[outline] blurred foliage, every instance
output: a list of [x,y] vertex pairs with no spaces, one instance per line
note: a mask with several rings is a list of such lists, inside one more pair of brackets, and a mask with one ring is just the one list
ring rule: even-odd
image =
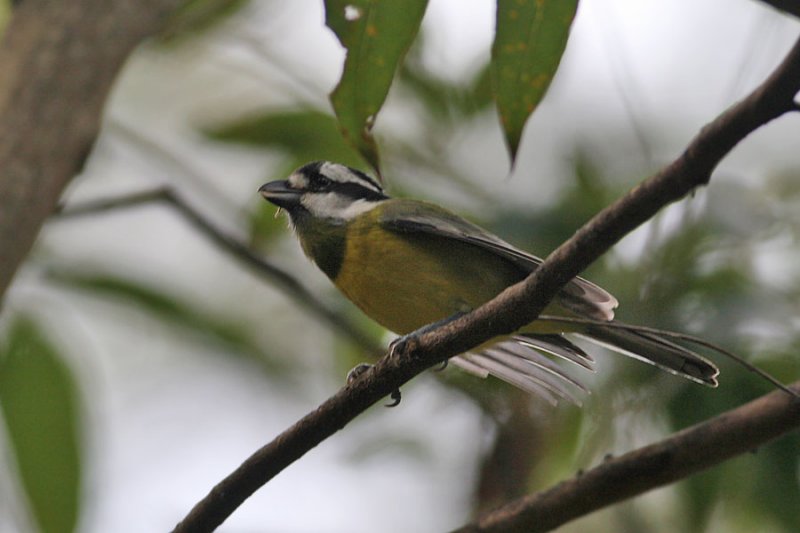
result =
[[566,46],[569,33],[578,5],[578,0],[497,0],[497,9],[495,37],[492,47],[492,82],[503,128],[513,164],[525,124],[544,96],[555,74]]
[[425,33],[421,32],[409,51],[405,61],[401,64],[396,81],[400,87],[408,89],[413,96],[413,102],[418,105],[422,105],[424,109],[420,114],[428,121],[437,121],[439,125],[436,132],[442,127],[441,120],[450,124],[462,125],[464,120],[488,108],[492,102],[491,83],[491,72],[488,64],[481,68],[473,78],[463,81],[451,81],[438,76],[425,67],[423,60],[426,40]]
[[386,98],[397,68],[417,33],[427,4],[427,0],[325,0],[326,24],[331,28],[347,51],[342,76],[330,99],[344,135],[372,167],[379,171],[380,167],[377,146],[370,131],[378,113]]
[[350,145],[345,142],[340,133],[335,120],[332,116],[315,110],[298,110],[292,111],[278,110],[244,118],[207,131],[207,135],[213,139],[228,142],[245,144],[280,151],[290,156],[289,168],[293,169],[314,159],[335,160],[354,167],[365,168],[365,162]]
[[234,318],[215,316],[175,297],[170,295],[162,288],[149,287],[143,283],[106,274],[93,274],[51,270],[48,274],[49,279],[70,288],[88,292],[94,295],[123,301],[127,306],[138,308],[163,322],[192,333],[204,341],[209,340],[218,343],[230,353],[240,355],[258,363],[265,370],[266,375],[286,379],[292,366],[282,357],[278,357],[268,352],[252,335],[242,323]]
[[[746,328],[756,320],[773,320],[776,326],[791,331],[785,310],[798,300],[792,291],[776,291],[760,278],[754,264],[759,244],[778,233],[791,230],[796,221],[773,216],[788,199],[778,197],[760,209],[736,209],[736,224],[756,230],[731,240],[730,212],[723,209],[697,209],[698,205],[716,202],[708,197],[724,196],[727,205],[743,204],[761,197],[759,191],[720,181],[711,186],[715,189],[672,209],[681,213],[678,223],[667,224],[668,215],[660,214],[648,227],[649,237],[635,261],[602,261],[591,268],[591,278],[612,290],[621,302],[618,317],[630,323],[695,333],[751,359],[758,354],[758,365],[787,383],[800,378],[800,336],[796,331],[787,336],[788,346],[754,354]],[[675,430],[707,419],[770,391],[772,386],[718,354],[706,353],[723,368],[721,388],[713,391],[663,374],[649,366],[617,359],[614,378],[596,390],[583,412],[570,407],[539,417],[539,428],[548,438],[534,444],[547,450],[532,452],[543,458],[531,468],[529,489],[548,487],[618,446],[615,441],[623,434],[613,430],[626,413],[612,399],[630,395],[647,397],[647,403],[624,401],[639,417],[661,419],[665,413],[669,429]],[[775,522],[778,531],[800,531],[800,479],[800,435],[793,434],[763,448],[758,453],[693,477],[677,485],[690,531],[705,531],[720,505],[729,505],[769,523]],[[545,255],[573,234],[577,228],[626,189],[626,184],[611,182],[593,162],[590,149],[581,148],[575,151],[573,179],[567,180],[556,201],[537,212],[500,211],[489,224],[494,231],[523,248]],[[527,435],[529,422],[510,422],[507,405],[497,410],[497,397],[515,394],[500,387],[488,387],[481,391],[466,385],[466,378],[448,382],[471,392],[501,427],[494,452],[487,455],[487,461],[496,461],[497,449],[509,444],[516,430]],[[761,305],[758,294],[769,294],[768,304]],[[484,470],[502,468],[502,464],[484,464]]]
[[0,348],[0,407],[6,425],[10,446],[16,461],[16,468],[32,514],[42,533],[69,533],[76,527],[81,496],[81,408],[77,385],[56,346],[47,339],[34,321],[18,316],[8,332],[5,345]]
[[176,10],[164,26],[158,36],[162,44],[176,45],[185,40],[202,34],[222,22],[245,6],[251,0],[185,0],[183,4]]

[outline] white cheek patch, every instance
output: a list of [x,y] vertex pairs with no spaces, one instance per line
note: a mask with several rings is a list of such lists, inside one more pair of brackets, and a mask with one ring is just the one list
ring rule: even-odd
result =
[[351,220],[362,214],[367,212],[376,207],[379,203],[379,202],[364,200],[363,198],[350,203],[350,205],[341,212],[342,219]]
[[289,184],[292,188],[301,189],[305,189],[308,185],[308,180],[304,174],[298,173],[294,173],[289,176],[287,180]]
[[363,199],[353,201],[334,192],[325,193],[306,194],[301,198],[301,203],[314,217],[344,220],[350,220],[376,207],[381,202],[370,201]]

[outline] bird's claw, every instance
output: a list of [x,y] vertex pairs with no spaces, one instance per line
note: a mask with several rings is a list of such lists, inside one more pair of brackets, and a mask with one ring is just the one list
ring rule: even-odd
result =
[[400,390],[401,389],[396,389],[391,393],[390,397],[392,401],[391,403],[385,404],[385,407],[390,408],[395,407],[401,403],[402,396]]
[[401,355],[406,352],[408,342],[412,334],[408,334],[397,338],[392,341],[389,345],[389,356],[393,358],[397,357]]
[[346,379],[346,384],[350,385],[363,375],[366,371],[370,369],[373,365],[366,363],[360,363],[351,369],[347,374]]
[[[349,385],[353,383],[361,377],[364,373],[374,366],[367,363],[360,363],[354,367],[347,373],[346,382]],[[390,394],[391,402],[384,405],[389,408],[395,407],[400,404],[402,397],[400,390],[397,389]]]

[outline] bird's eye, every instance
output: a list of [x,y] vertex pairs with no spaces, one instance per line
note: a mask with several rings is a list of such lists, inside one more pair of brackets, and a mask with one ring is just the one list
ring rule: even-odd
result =
[[317,175],[313,181],[312,186],[315,191],[323,191],[329,189],[333,181],[323,175]]

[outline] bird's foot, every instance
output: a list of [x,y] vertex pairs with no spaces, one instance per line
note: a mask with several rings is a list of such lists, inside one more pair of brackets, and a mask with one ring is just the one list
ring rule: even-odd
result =
[[364,363],[360,363],[351,369],[347,374],[346,379],[346,383],[349,385],[353,383],[359,379],[366,371],[373,367],[373,364]]
[[[366,372],[374,366],[367,363],[360,363],[351,369],[347,374],[346,381],[349,386],[360,378]],[[395,407],[400,404],[402,398],[400,390],[396,389],[390,394],[391,402],[384,405],[387,407]]]

